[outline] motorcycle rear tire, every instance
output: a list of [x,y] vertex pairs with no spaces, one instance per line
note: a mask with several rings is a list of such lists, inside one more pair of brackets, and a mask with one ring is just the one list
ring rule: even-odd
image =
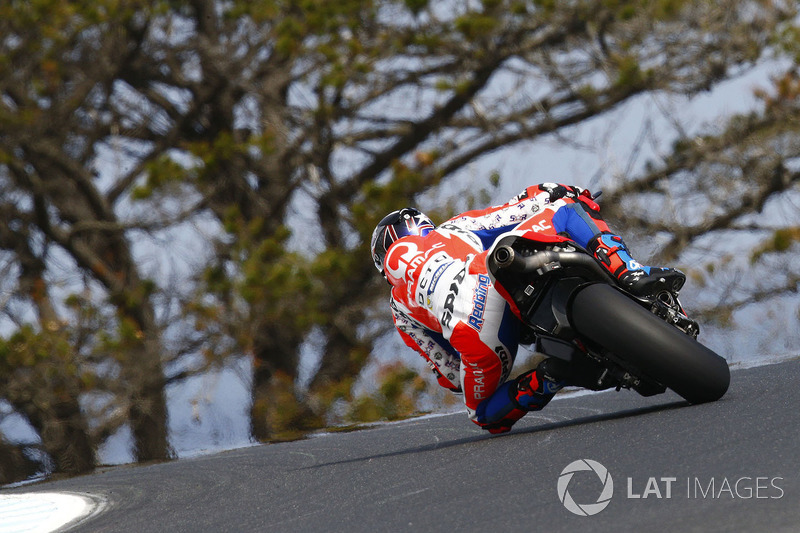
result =
[[608,285],[597,283],[580,288],[571,298],[570,321],[576,331],[628,362],[648,377],[659,382],[693,404],[715,401],[721,398],[729,388],[730,372],[726,360],[687,335],[657,317],[618,290]]

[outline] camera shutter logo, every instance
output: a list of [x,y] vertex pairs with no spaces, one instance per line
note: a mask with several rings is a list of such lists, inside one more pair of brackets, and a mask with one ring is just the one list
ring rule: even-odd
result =
[[[566,466],[562,471],[558,479],[557,488],[558,495],[560,500],[567,510],[579,516],[591,516],[597,514],[607,507],[610,502],[613,495],[613,481],[611,475],[603,465],[596,461],[589,459],[581,459],[573,462]],[[593,471],[604,485],[596,503],[580,504],[576,503],[568,491],[568,486],[574,474],[580,471]]]

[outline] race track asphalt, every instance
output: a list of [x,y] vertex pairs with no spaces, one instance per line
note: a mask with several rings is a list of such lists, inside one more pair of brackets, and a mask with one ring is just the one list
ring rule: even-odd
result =
[[[799,531],[800,523],[800,360],[734,371],[730,390],[721,401],[692,407],[671,393],[645,399],[627,390],[560,398],[540,412],[528,415],[507,435],[491,437],[472,425],[463,414],[428,417],[347,433],[327,434],[300,441],[252,447],[162,464],[115,467],[90,475],[1,491],[7,493],[61,491],[91,495],[107,502],[102,512],[69,529],[76,532],[161,531],[165,532],[328,531],[356,532],[433,531],[655,531]],[[582,459],[595,461],[607,470],[614,484],[606,507],[590,517],[570,513],[559,497],[558,481],[567,466]],[[596,503],[605,485],[593,470],[582,470],[564,478],[562,495],[580,506]]]

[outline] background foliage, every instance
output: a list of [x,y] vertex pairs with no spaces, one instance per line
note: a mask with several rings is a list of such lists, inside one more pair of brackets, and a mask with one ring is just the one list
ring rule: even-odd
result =
[[[366,246],[373,226],[382,215],[434,191],[455,198],[433,215],[442,218],[482,197],[479,190],[463,194],[458,172],[494,153],[543,136],[560,135],[643,94],[695,95],[766,60],[781,59],[785,73],[760,92],[758,109],[707,132],[679,135],[670,154],[656,155],[643,172],[603,176],[605,207],[620,229],[655,238],[654,259],[686,265],[704,291],[696,302],[706,319],[727,320],[738,308],[797,291],[797,213],[798,35],[793,4],[775,1],[603,0],[362,1],[282,0],[253,2],[201,0],[8,1],[0,5],[0,263],[1,269],[0,390],[5,412],[25,418],[39,438],[33,449],[3,436],[0,483],[27,476],[43,461],[50,470],[78,474],[93,469],[97,448],[122,427],[130,428],[134,457],[143,461],[171,457],[165,387],[244,355],[252,360],[251,432],[263,441],[292,438],[336,420],[343,401],[352,418],[398,417],[416,409],[422,381],[402,367],[388,367],[373,396],[352,401],[353,386],[379,338],[389,329],[385,285],[374,273]],[[301,355],[313,336],[319,363],[308,379],[300,381]],[[738,283],[753,268],[773,274],[751,283]],[[484,183],[488,192],[504,178],[487,170]],[[556,179],[586,185],[571,175]]]

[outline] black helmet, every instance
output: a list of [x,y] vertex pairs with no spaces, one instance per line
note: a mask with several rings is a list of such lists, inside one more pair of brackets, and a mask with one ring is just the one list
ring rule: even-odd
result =
[[424,214],[411,206],[397,211],[393,212],[383,218],[378,224],[373,232],[371,240],[371,252],[374,263],[379,272],[384,275],[383,261],[391,245],[400,238],[412,235],[425,236],[436,228],[433,222]]

